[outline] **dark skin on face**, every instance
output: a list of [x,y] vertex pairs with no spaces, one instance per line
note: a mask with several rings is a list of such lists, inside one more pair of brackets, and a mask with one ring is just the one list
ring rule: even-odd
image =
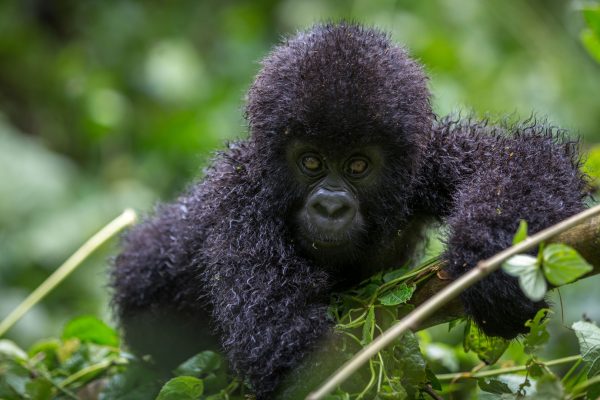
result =
[[307,194],[295,214],[297,240],[314,259],[328,263],[340,263],[348,259],[355,250],[356,244],[365,241],[360,239],[367,234],[367,222],[364,217],[364,212],[361,208],[360,199],[369,188],[377,185],[381,175],[384,159],[381,149],[374,145],[369,145],[346,148],[342,152],[331,150],[324,150],[323,146],[317,146],[306,142],[296,141],[289,145],[286,153],[288,165],[300,186],[304,187]]

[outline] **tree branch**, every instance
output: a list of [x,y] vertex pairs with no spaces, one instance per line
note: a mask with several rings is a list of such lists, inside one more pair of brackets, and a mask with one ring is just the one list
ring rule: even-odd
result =
[[[580,279],[600,273],[600,216],[596,216],[562,233],[555,236],[548,240],[549,243],[564,243],[576,249],[595,268],[589,273]],[[409,303],[417,307],[449,285],[453,281],[444,270],[445,263],[441,260],[429,267],[438,271],[419,285]],[[419,329],[423,329],[443,323],[451,321],[465,315],[462,305],[458,297],[448,301],[448,302],[419,326]]]
[[[529,237],[521,242],[498,253],[490,258],[480,262],[472,269],[453,281],[447,280],[440,290],[424,301],[405,317],[375,339],[360,351],[337,371],[320,387],[308,396],[307,400],[319,400],[344,381],[372,357],[408,330],[413,330],[423,326],[423,323],[434,317],[440,310],[444,309],[465,290],[499,268],[503,262],[514,255],[524,253],[540,243],[555,239],[563,239],[559,235],[586,221],[583,228],[588,235],[593,235],[592,242],[580,249],[583,256],[594,257],[597,251],[594,247],[598,242],[596,225],[587,221],[600,214],[600,205],[597,205]],[[579,234],[570,234],[566,239],[574,238],[580,241]],[[445,274],[441,273],[442,281]],[[589,259],[593,264],[595,260]]]

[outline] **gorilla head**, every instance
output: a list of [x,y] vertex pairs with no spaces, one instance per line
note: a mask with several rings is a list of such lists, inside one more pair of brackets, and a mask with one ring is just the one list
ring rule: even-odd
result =
[[376,242],[381,256],[381,240],[390,238],[406,243],[406,239],[395,233],[404,226],[409,216],[397,210],[408,210],[405,203],[410,192],[415,165],[421,153],[425,134],[430,131],[433,116],[429,102],[427,79],[419,65],[408,57],[403,49],[391,43],[385,34],[352,24],[321,25],[306,33],[302,33],[280,45],[263,62],[263,67],[250,90],[246,113],[253,140],[267,167],[286,165],[288,171],[270,170],[270,176],[286,175],[279,180],[281,196],[286,197],[293,193],[292,207],[288,211],[295,225],[295,237],[308,254],[325,264],[354,264],[364,260],[364,255],[377,256],[370,249]]

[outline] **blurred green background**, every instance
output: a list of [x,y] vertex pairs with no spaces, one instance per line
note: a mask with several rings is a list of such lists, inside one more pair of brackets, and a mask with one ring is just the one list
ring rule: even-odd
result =
[[[201,1],[135,1],[17,0],[0,2],[0,319],[7,314],[93,233],[127,206],[148,213],[157,201],[171,199],[198,175],[214,150],[219,149],[226,140],[247,135],[242,113],[245,93],[258,69],[260,60],[281,37],[322,20],[352,19],[387,30],[425,65],[431,77],[434,108],[441,114],[465,109],[480,114],[529,116],[533,112],[583,137],[586,148],[600,140],[600,67],[582,47],[579,36],[584,25],[578,3],[564,1],[448,0],[426,1],[319,0]],[[66,320],[82,313],[110,318],[106,280],[107,259],[116,252],[115,240],[92,258],[12,329],[8,336],[24,346],[42,337],[56,335]],[[566,326],[583,313],[600,321],[596,288],[600,280],[590,279],[562,289]],[[555,343],[561,339],[561,309],[557,307]],[[563,342],[561,346],[575,346],[575,339]],[[435,336],[442,334],[440,329],[430,332]]]

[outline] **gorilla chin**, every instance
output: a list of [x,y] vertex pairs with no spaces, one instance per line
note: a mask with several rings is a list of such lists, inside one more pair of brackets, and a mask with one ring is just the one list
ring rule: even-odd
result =
[[321,262],[332,265],[346,264],[354,259],[355,254],[357,250],[357,243],[365,242],[362,237],[364,233],[364,222],[358,212],[351,221],[343,226],[339,229],[334,229],[337,223],[333,222],[327,227],[322,227],[317,224],[314,224],[310,217],[300,211],[296,236],[301,247],[308,253],[310,257]]

